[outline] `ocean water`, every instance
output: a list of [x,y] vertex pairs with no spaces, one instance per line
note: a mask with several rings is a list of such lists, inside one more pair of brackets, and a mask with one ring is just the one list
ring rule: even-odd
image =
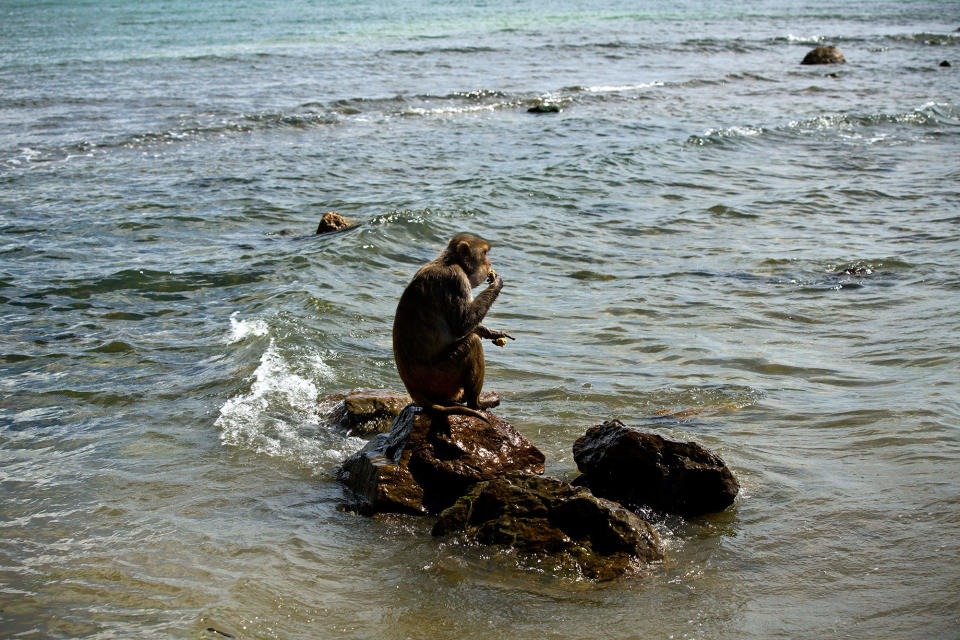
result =
[[[950,1],[673,2],[482,0],[459,4],[422,0],[372,1],[4,0],[0,5],[0,517],[0,637],[9,638],[581,638],[958,638],[960,597],[960,4]],[[743,484],[737,502],[724,513],[687,520],[652,515],[669,559],[623,580],[600,584],[548,571],[514,554],[433,539],[428,518],[353,515],[334,476],[341,461],[364,444],[329,427],[318,399],[357,386],[401,389],[392,360],[390,330],[396,301],[413,272],[460,230],[486,236],[505,286],[486,323],[518,338],[504,349],[487,348],[487,386],[504,397],[498,411],[546,453],[548,474],[573,478],[572,442],[589,427],[610,418],[705,445],[722,456]],[[840,46],[848,63],[827,68],[798,65],[805,53],[820,43]],[[326,210],[337,210],[360,224],[343,233],[311,235]],[[526,109],[544,101],[561,112],[535,116]]]

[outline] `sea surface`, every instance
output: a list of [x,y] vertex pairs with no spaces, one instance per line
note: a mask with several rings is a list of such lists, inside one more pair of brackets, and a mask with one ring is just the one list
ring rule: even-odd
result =
[[[960,2],[931,0],[583,1],[482,0],[460,3],[420,0],[1,0],[0,22],[0,638],[376,639],[435,638],[960,639]],[[667,547],[667,561],[606,584],[550,571],[517,554],[432,538],[430,518],[355,515],[334,476],[341,462],[365,443],[329,426],[320,399],[354,387],[402,389],[390,351],[395,303],[412,274],[461,230],[484,236],[505,286],[485,323],[517,337],[504,349],[487,346],[487,386],[504,397],[499,412],[545,452],[552,476],[575,477],[571,445],[588,427],[609,419],[702,444],[722,456],[743,484],[736,503],[724,513],[686,520],[650,514]],[[806,52],[823,43],[842,48],[847,65],[800,66]],[[328,209],[359,223],[347,231],[316,237],[315,226]],[[562,110],[538,115],[526,110],[544,102]]]

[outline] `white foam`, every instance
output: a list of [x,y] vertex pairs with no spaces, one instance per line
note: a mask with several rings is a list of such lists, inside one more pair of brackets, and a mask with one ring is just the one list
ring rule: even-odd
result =
[[761,135],[765,130],[761,127],[744,125],[742,126],[736,126],[724,129],[711,129],[704,132],[703,137],[749,137]]
[[789,42],[800,43],[815,44],[820,43],[824,41],[824,36],[820,35],[808,36],[795,36],[789,33],[786,38]]
[[407,116],[438,116],[464,114],[493,111],[508,106],[508,103],[494,103],[492,104],[480,105],[458,106],[432,108],[410,108],[402,111],[402,115]]
[[239,342],[249,337],[260,337],[268,334],[269,328],[265,321],[260,319],[248,320],[243,320],[237,319],[238,312],[234,312],[230,317],[231,331],[229,343],[234,343]]
[[664,82],[660,81],[655,81],[655,82],[627,85],[614,85],[608,86],[602,85],[598,86],[586,87],[583,91],[595,93],[610,93],[630,91],[634,91],[649,88],[664,86]]
[[[237,447],[286,460],[311,470],[316,474],[323,474],[357,450],[366,442],[362,439],[347,437],[328,429],[323,422],[318,400],[318,387],[309,378],[293,370],[292,365],[284,359],[272,338],[253,375],[249,391],[235,396],[224,403],[215,424],[221,431],[220,439],[224,445]],[[318,355],[314,354],[308,358],[312,372],[324,377],[332,377],[333,371]]]

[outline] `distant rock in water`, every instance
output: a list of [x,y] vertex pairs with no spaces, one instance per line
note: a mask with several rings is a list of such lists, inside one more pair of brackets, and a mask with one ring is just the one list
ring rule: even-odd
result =
[[343,229],[352,226],[349,220],[337,212],[333,211],[329,211],[324,213],[317,229],[316,234],[320,234],[327,233]]
[[650,525],[618,504],[596,497],[587,490],[551,477],[511,474],[504,477],[476,484],[470,491],[441,513],[433,531],[434,536],[457,534],[468,541],[511,548],[523,553],[554,560],[559,566],[578,570],[591,579],[606,580],[620,576],[638,563],[660,560],[663,556],[661,541]]
[[951,67],[952,63],[948,60],[944,60],[939,63],[940,68],[941,67]]
[[539,103],[527,109],[528,113],[540,114],[551,113],[557,113],[561,111],[560,106],[556,104],[544,103]]
[[434,417],[422,412],[418,406],[410,403],[395,419],[388,434],[380,434],[342,465],[337,477],[353,492],[358,501],[357,508],[366,513],[389,511],[415,513],[438,513],[451,505],[475,483],[496,478],[510,472],[517,471],[529,474],[543,474],[545,456],[510,424],[488,411],[489,423],[473,416],[453,415],[442,417]]
[[670,440],[656,434],[644,432],[628,427],[618,420],[612,420],[591,428],[573,444],[574,459],[582,474],[573,483],[588,487],[597,496],[618,502],[632,509],[648,507],[661,511],[690,516],[720,511],[732,504],[739,490],[739,483],[721,459],[696,443]]
[[393,421],[411,400],[406,394],[390,390],[362,388],[357,388],[348,392],[332,394],[321,399],[319,405],[326,410],[325,421],[353,436],[366,437],[379,433],[388,432]]
[[831,46],[820,46],[809,52],[803,59],[801,64],[806,65],[828,64],[845,63],[846,61],[842,52],[837,47]]
[[834,274],[839,276],[848,275],[861,277],[870,275],[874,273],[872,268],[860,265],[854,265],[839,270]]

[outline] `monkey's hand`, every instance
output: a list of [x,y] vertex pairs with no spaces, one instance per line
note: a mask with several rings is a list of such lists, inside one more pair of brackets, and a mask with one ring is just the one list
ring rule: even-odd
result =
[[504,345],[506,342],[506,337],[512,340],[516,340],[514,337],[503,331],[489,329],[484,325],[480,323],[475,330],[475,332],[480,338],[493,340],[499,346],[504,346],[497,341],[503,341]]
[[489,288],[498,291],[502,288],[503,282],[501,276],[491,269],[487,276],[486,281],[490,284]]

